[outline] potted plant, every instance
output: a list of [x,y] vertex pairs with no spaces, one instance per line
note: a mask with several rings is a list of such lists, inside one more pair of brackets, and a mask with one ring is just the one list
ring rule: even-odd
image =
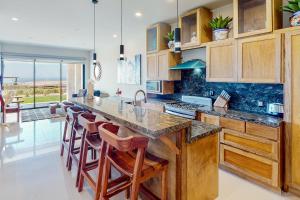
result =
[[174,43],[174,31],[172,31],[168,33],[166,37],[168,41],[168,45],[169,49],[174,50],[174,46],[175,48]]
[[220,17],[213,18],[209,25],[213,30],[214,38],[216,40],[223,40],[228,38],[228,35],[230,27],[230,24],[232,21],[234,19],[228,16],[225,18],[221,17],[223,16],[218,16]]
[[289,0],[287,5],[283,6],[282,9],[283,11],[288,12],[293,14],[290,18],[290,25],[293,26],[300,26],[300,0]]

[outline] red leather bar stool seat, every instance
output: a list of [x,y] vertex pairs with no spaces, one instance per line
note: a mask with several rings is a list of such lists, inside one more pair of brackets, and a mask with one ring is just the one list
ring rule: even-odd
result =
[[[157,157],[146,152],[148,142],[148,138],[140,136],[131,136],[124,138],[118,136],[105,129],[106,124],[99,126],[99,131],[102,141],[100,159],[101,163],[99,165],[103,170],[101,188],[100,199],[108,199],[123,191],[127,191],[127,197],[131,200],[137,200],[140,190],[151,199],[160,199],[153,194],[153,193],[142,186],[142,183],[154,177],[161,176],[161,199],[166,200],[168,192],[167,176],[168,166],[168,161]],[[117,170],[121,175],[121,176],[113,180],[109,180],[111,168],[112,167]]]
[[[90,187],[94,190],[95,194],[95,199],[98,199],[100,195],[101,186],[102,172],[102,167],[99,167],[101,162],[101,156],[97,162],[93,161],[92,162],[88,162],[87,156],[88,152],[88,148],[90,147],[97,151],[99,153],[100,153],[102,141],[98,132],[98,126],[99,126],[103,124],[107,125],[104,128],[109,131],[113,134],[117,134],[119,130],[119,126],[103,121],[99,121],[94,123],[90,123],[86,122],[86,124],[80,115],[79,120],[83,126],[86,131],[82,154],[82,158],[80,174],[78,187],[78,191],[81,192],[83,188],[84,179],[85,180],[86,180]],[[91,176],[89,172],[94,169],[98,168],[98,176],[96,180]],[[96,130],[97,130],[97,134],[91,134]]]

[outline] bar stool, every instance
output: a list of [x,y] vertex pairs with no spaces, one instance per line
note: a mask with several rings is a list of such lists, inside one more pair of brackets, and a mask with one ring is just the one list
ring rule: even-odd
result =
[[[66,165],[69,171],[71,170],[73,160],[77,161],[76,156],[80,151],[80,147],[75,147],[75,142],[80,140],[82,139],[81,135],[82,136],[83,129],[78,123],[78,115],[84,113],[84,111],[82,108],[75,106],[67,108],[67,114],[69,117],[70,122],[71,120],[71,129],[69,141],[67,144],[68,146],[67,165]],[[77,163],[76,163],[77,165],[79,164]]]
[[[91,113],[83,113],[78,116],[78,123],[82,128],[83,126],[82,138],[80,148],[80,152],[78,168],[77,173],[76,183],[76,187],[78,186],[80,174],[82,160],[83,154],[83,149],[86,139],[86,134],[89,138],[90,137],[95,135],[95,137],[99,137],[98,128],[98,126],[104,123],[108,123],[105,121],[95,121],[97,116]],[[97,167],[98,162],[96,159],[96,155],[97,149],[93,148],[93,146],[88,146],[88,150],[92,150],[92,159],[96,161],[94,161],[90,163],[87,163],[87,165],[95,166]],[[86,154],[88,153],[87,151]]]
[[64,152],[64,148],[67,142],[68,144],[69,140],[67,137],[67,133],[68,127],[70,127],[71,126],[69,116],[67,114],[67,108],[72,107],[70,106],[74,106],[74,104],[70,102],[62,102],[61,106],[62,106],[63,111],[66,113],[65,124],[63,134],[62,142],[61,147],[61,151],[60,155],[63,156]]
[[[108,131],[112,134],[117,134],[119,130],[119,126],[108,123],[103,121],[99,121],[94,123],[89,122],[84,119],[83,120],[83,115],[79,116],[79,121],[86,131],[86,134],[84,142],[82,154],[81,167],[79,177],[78,191],[81,192],[83,188],[83,183],[86,178],[87,182],[94,191],[95,193],[95,199],[99,199],[101,187],[102,171],[103,167],[102,167],[98,164],[103,163],[103,158],[102,160],[99,156],[99,160],[96,162],[88,162],[87,157],[88,152],[88,148],[91,147],[100,153],[101,147],[101,140],[100,136],[98,132],[98,128],[101,124],[105,124],[104,129]],[[98,175],[97,180],[94,180],[90,174],[88,172],[95,169],[98,168]],[[93,134],[95,131],[98,133],[97,135]]]
[[[110,132],[106,127],[110,125],[104,124],[99,127],[100,136],[102,140],[101,145],[100,162],[105,162],[99,164],[99,168],[103,167],[100,197],[101,200],[108,199],[123,191],[127,191],[127,198],[130,197],[130,200],[137,200],[140,187],[142,186],[143,190],[147,190],[140,184],[154,177],[161,176],[161,199],[166,200],[168,191],[167,190],[168,186],[167,181],[168,161],[157,157],[146,152],[146,150],[148,143],[148,138],[140,136],[131,136],[124,138],[122,138]],[[123,175],[122,176],[109,182],[110,171],[112,166]],[[153,199],[159,199],[154,194],[148,191],[144,194]]]

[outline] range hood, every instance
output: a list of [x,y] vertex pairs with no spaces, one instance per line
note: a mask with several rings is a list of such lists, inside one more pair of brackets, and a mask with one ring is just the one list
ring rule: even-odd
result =
[[202,60],[198,59],[192,59],[194,60],[190,60],[181,64],[179,64],[173,67],[169,68],[171,70],[180,70],[197,69],[204,68],[206,67],[206,63]]

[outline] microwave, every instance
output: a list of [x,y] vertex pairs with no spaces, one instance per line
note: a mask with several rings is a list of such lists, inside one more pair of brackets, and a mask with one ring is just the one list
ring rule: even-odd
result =
[[174,82],[172,81],[147,81],[146,83],[146,87],[147,93],[154,94],[173,94],[174,92]]
[[162,81],[147,81],[146,84],[146,89],[148,93],[153,93],[158,94],[162,92]]

